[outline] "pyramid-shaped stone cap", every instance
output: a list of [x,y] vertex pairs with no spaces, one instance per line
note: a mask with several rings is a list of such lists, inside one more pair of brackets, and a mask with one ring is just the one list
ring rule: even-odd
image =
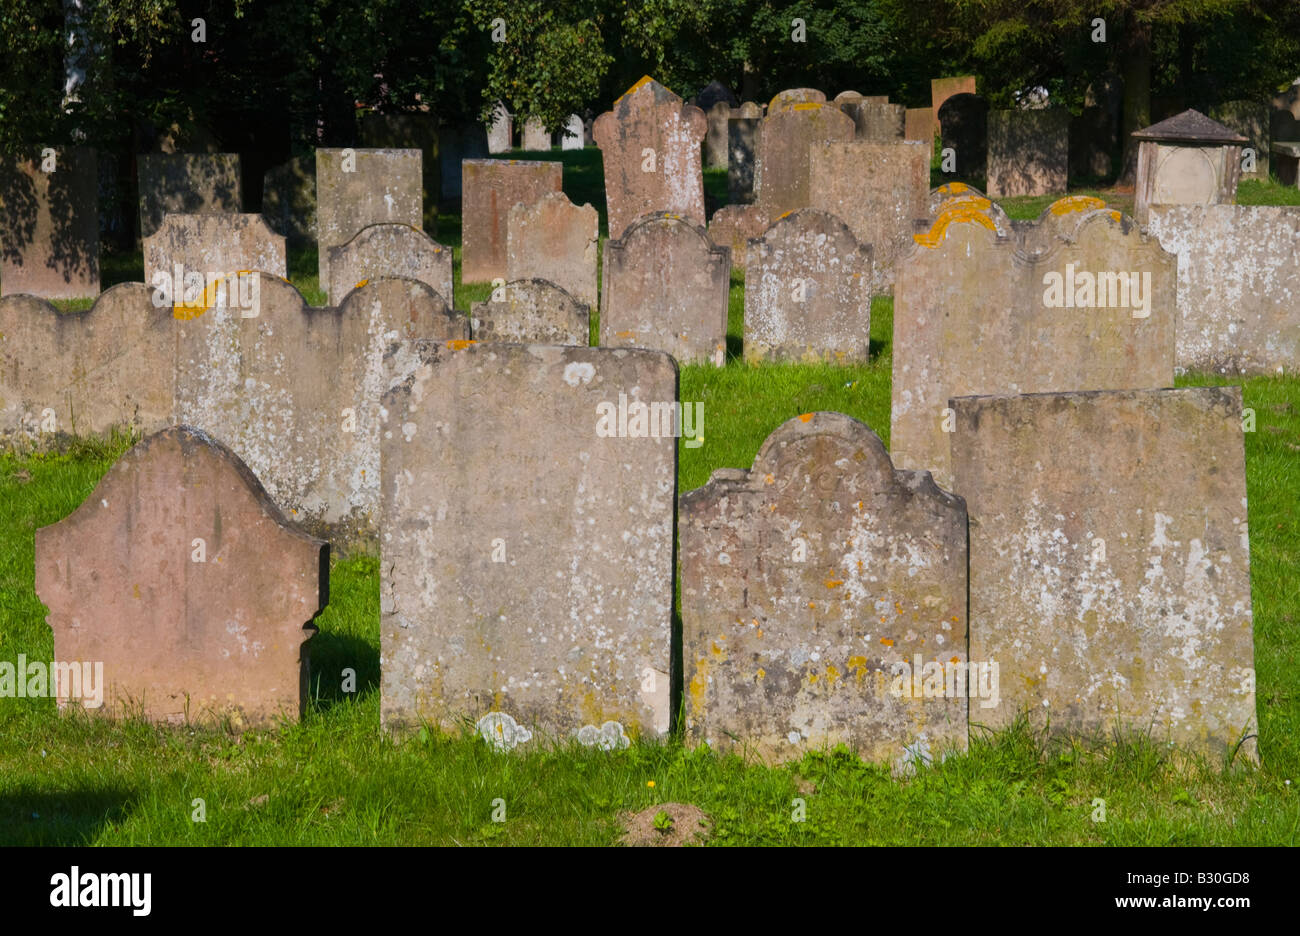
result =
[[1189,109],[1177,115],[1132,133],[1133,138],[1141,140],[1211,144],[1235,144],[1248,143],[1248,139],[1220,123],[1193,109]]

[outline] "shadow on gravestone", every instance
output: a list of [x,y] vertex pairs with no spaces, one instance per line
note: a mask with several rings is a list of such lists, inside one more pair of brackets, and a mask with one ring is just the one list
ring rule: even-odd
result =
[[371,114],[362,119],[359,128],[360,139],[363,147],[379,149],[419,149],[421,153],[422,210],[422,229],[432,237],[436,237],[438,210],[443,196],[440,163],[441,133],[437,118],[434,114],[421,112],[400,114]]
[[54,299],[81,298],[99,295],[98,161],[96,151],[86,148],[32,149],[30,157],[10,156],[0,175],[0,295],[23,293]]
[[220,153],[216,154],[143,154],[138,157],[138,177],[140,212],[140,238],[154,234],[165,214],[171,212],[186,214],[205,212],[241,212],[240,160],[238,154]]
[[314,246],[317,239],[315,157],[295,157],[266,171],[263,185],[263,215],[273,230],[286,238],[287,245],[296,249]]
[[987,129],[989,105],[985,99],[975,94],[961,93],[947,98],[937,115],[940,126],[941,148],[952,148],[955,152],[955,175],[969,179],[983,178],[986,171],[987,151]]
[[987,191],[990,197],[1035,196],[1065,193],[1068,181],[1070,113],[1063,109],[1017,109],[988,113]]

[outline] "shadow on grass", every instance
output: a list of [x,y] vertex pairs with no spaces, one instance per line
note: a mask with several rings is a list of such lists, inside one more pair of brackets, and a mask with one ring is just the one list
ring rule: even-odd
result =
[[[314,636],[308,645],[310,662],[309,698],[312,705],[323,712],[340,702],[359,700],[378,690],[380,683],[380,665],[378,648],[371,642],[351,634],[322,631]],[[345,672],[348,668],[355,672],[355,692],[344,692]]]
[[75,791],[54,793],[32,789],[20,789],[0,796],[0,845],[9,846],[91,845],[105,826],[122,822],[126,817],[135,795],[133,791],[113,788],[89,791]]

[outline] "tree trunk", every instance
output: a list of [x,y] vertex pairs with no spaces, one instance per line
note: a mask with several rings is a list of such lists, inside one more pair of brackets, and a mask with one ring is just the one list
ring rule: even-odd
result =
[[1123,81],[1123,103],[1121,125],[1123,148],[1123,169],[1119,182],[1132,185],[1135,181],[1138,144],[1132,137],[1131,133],[1150,125],[1151,53],[1151,26],[1136,20],[1133,12],[1129,11],[1126,16],[1120,48],[1120,58]]

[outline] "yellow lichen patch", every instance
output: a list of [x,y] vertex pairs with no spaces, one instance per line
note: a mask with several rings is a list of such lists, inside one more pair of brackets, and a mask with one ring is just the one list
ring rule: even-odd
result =
[[764,669],[760,667],[756,673],[756,678],[760,680],[764,678],[766,674]]
[[935,221],[929,232],[913,235],[915,242],[928,248],[934,248],[941,244],[950,225],[958,223],[977,223],[997,234],[997,228],[992,219],[982,211],[969,207],[963,206],[944,211]]
[[855,676],[860,679],[866,675],[867,661],[866,656],[856,655],[850,657],[847,662],[847,666],[853,671]]
[[940,214],[952,210],[962,208],[968,208],[986,212],[992,208],[992,202],[988,198],[974,194],[955,197],[948,200],[942,204]]
[[635,331],[625,331],[621,332],[616,332],[615,337],[623,339],[635,339],[636,335]]
[[825,105],[820,102],[801,102],[793,105],[792,110],[819,110]]
[[809,609],[814,609],[817,607],[816,606],[815,602],[810,601],[808,605]]
[[354,289],[359,289],[363,287],[368,284],[369,280],[365,279],[360,281],[355,284]]
[[810,413],[803,413],[805,414],[800,414],[799,418],[802,422],[806,423],[812,420],[814,414]]
[[841,579],[837,579],[830,577],[823,582],[828,589],[833,589],[843,585],[844,581]]
[[891,647],[894,646],[894,641],[890,638],[881,638],[881,642],[883,645]]
[[774,474],[768,473],[764,479],[764,484],[774,484]]
[[756,634],[757,632],[757,637],[761,639],[764,635],[763,629],[759,628],[758,628]]
[[960,658],[954,655],[950,660],[951,664],[956,664],[960,663]]
[[1105,207],[1104,200],[1090,196],[1075,195],[1059,199],[1050,205],[1049,210],[1053,215],[1060,216],[1074,212],[1097,210]]
[[1111,219],[1117,222],[1120,222],[1122,217],[1121,212],[1117,210],[1112,210],[1110,213]]
[[834,683],[840,676],[838,669],[832,665],[828,665],[826,669],[826,679],[828,683]]
[[818,678],[818,674],[814,673],[808,673],[808,679],[809,683],[813,683],[817,682]]
[[969,186],[964,183],[958,182],[951,182],[940,187],[939,192],[944,193],[957,194],[967,191]]
[[458,339],[446,341],[446,345],[450,350],[457,351],[464,350],[476,342],[474,340]]

